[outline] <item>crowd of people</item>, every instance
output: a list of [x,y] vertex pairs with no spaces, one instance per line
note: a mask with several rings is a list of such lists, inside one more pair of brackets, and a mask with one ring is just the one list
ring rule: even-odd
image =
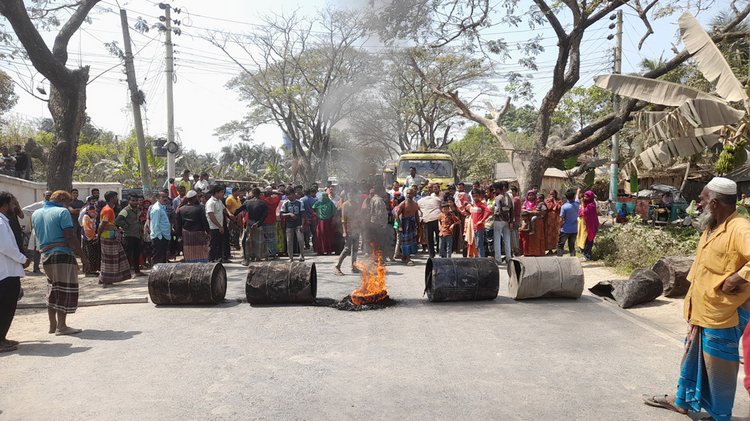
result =
[[[408,181],[416,184],[403,187],[396,181],[387,192],[381,185],[372,186],[365,180],[340,186],[269,185],[227,188],[204,175],[193,181],[187,169],[180,180],[170,180],[169,186],[147,198],[131,192],[124,203],[113,190],[100,197],[97,188],[82,202],[76,190],[46,192],[44,200],[22,208],[10,192],[0,192],[0,353],[15,350],[19,343],[6,337],[22,292],[20,280],[29,265],[37,272],[41,263],[48,281],[49,333],[68,335],[82,331],[67,325],[67,315],[76,311],[78,303],[78,257],[87,275],[98,275],[100,284],[107,286],[141,274],[141,268],[182,257],[182,262],[230,262],[232,246],[242,250],[242,263],[299,256],[299,262],[311,254],[339,254],[334,273],[342,275],[342,263],[350,256],[353,272],[359,252],[413,266],[412,256],[421,251],[432,257],[490,257],[502,265],[515,255],[538,256],[550,254],[575,256],[578,247],[588,259],[600,224],[594,192],[567,189],[564,203],[553,189],[547,195],[533,187],[521,198],[517,188],[503,181],[485,185],[476,182],[468,192],[463,182],[445,189],[420,179],[413,170]],[[696,257],[687,278],[692,282],[685,300],[684,316],[690,326],[675,395],[644,396],[645,403],[683,413],[705,409],[715,419],[730,419],[739,364],[738,348],[742,339],[745,352],[750,352],[750,333],[744,331],[750,316],[745,307],[750,299],[750,222],[737,213],[737,184],[730,180],[716,176],[701,193],[700,239]],[[29,215],[34,231],[27,246],[20,221]],[[745,385],[750,391],[750,372],[746,372]]]
[[0,174],[12,176],[28,180],[30,180],[33,172],[33,165],[31,157],[27,153],[21,145],[14,145],[12,154],[7,146],[0,146]]

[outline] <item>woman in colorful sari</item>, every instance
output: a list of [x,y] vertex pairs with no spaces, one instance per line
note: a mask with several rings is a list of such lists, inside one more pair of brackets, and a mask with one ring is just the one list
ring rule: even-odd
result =
[[599,227],[598,212],[596,204],[595,195],[590,189],[584,193],[582,210],[582,214],[586,232],[586,239],[582,253],[583,253],[585,260],[592,260],[592,250],[595,237]]
[[98,272],[100,268],[100,246],[95,223],[97,217],[95,205],[88,205],[82,217],[81,228],[82,226],[82,249],[84,253],[87,256],[90,263],[89,270],[85,275],[88,276],[98,276]]
[[558,192],[553,189],[545,201],[547,212],[545,218],[545,224],[546,250],[553,252],[555,252],[557,248],[557,244],[561,225],[560,212],[562,206],[562,202],[558,197]]
[[524,256],[544,256],[546,247],[545,224],[544,219],[546,208],[543,195],[538,196],[534,190],[527,191],[526,200],[522,206],[522,214],[523,224],[520,233],[520,243],[521,251]]
[[313,206],[314,211],[317,219],[316,236],[314,246],[315,251],[319,254],[323,254],[334,253],[334,235],[333,218],[336,211],[335,205],[330,199],[327,193],[322,193],[321,200],[317,201]]

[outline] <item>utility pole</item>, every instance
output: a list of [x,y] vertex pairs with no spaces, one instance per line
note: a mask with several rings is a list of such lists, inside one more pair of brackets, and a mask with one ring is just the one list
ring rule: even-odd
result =
[[147,158],[144,133],[140,106],[144,101],[143,93],[138,89],[133,61],[133,57],[126,10],[121,9],[120,14],[124,45],[126,73],[133,113],[137,142],[141,180],[144,196],[148,197],[151,185],[151,178]]
[[[164,23],[166,55],[165,57],[166,65],[166,71],[167,115],[167,145],[174,143],[175,138],[174,121],[173,87],[174,75],[174,56],[172,40],[171,36],[172,32],[171,6],[166,3],[159,3],[159,7],[165,11],[164,19],[160,18]],[[168,147],[167,156],[167,178],[175,178],[175,152],[169,151]],[[180,9],[175,9],[175,13],[179,13]],[[179,20],[174,23],[179,24]]]
[[[615,133],[612,137],[611,168],[610,170],[611,174],[609,199],[616,202],[618,195],[618,185],[619,171],[618,167],[619,155],[619,134]],[[614,74],[621,74],[622,54],[623,17],[622,10],[617,10],[616,15],[616,26],[614,60]],[[613,109],[615,112],[619,111],[620,105],[620,101],[619,96],[615,95],[613,99]]]

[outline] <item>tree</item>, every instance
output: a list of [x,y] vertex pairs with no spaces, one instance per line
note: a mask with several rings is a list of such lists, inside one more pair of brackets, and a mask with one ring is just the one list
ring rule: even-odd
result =
[[[66,67],[68,56],[67,50],[69,41],[82,24],[91,10],[100,0],[81,0],[75,3],[50,8],[49,13],[54,9],[66,9],[71,12],[69,18],[61,27],[55,38],[51,51],[29,16],[23,0],[5,0],[0,3],[0,13],[8,20],[17,38],[23,46],[34,68],[50,81],[50,89],[48,107],[53,119],[56,142],[48,155],[56,159],[49,159],[47,175],[47,189],[52,190],[64,189],[69,191],[72,187],[72,178],[76,157],[76,150],[81,129],[85,121],[86,87],[89,77],[89,66],[73,69]],[[44,12],[48,2],[35,2],[31,5],[40,7],[35,8],[35,13]]]
[[14,90],[13,81],[7,73],[0,71],[0,114],[4,114],[15,106],[17,102],[18,98]]
[[423,48],[414,48],[409,51],[397,50],[389,51],[383,63],[386,76],[372,90],[375,94],[369,103],[353,116],[354,135],[363,147],[376,142],[397,153],[417,149],[423,150],[444,148],[450,144],[452,130],[463,123],[452,104],[434,93],[431,88],[410,65],[410,57],[414,57],[433,82],[447,89],[465,89],[478,84],[478,80],[485,75],[488,69],[481,57],[474,57],[465,52],[450,48],[431,49]]
[[[679,157],[690,157],[720,142],[725,146],[716,165],[716,171],[720,174],[725,174],[736,164],[750,137],[747,127],[750,122],[750,98],[723,53],[692,15],[686,11],[678,20],[681,41],[692,55],[695,66],[709,84],[715,87],[715,95],[685,85],[659,80],[653,80],[624,75],[609,75],[596,77],[597,85],[623,96],[667,107],[675,107],[670,110],[662,110],[646,113],[644,120],[647,124],[643,131],[658,142],[641,153],[628,164],[628,168],[638,168],[639,162],[648,169],[669,164]],[[742,103],[737,109],[731,103]]]
[[[510,161],[523,187],[539,184],[546,168],[567,158],[577,156],[596,147],[620,130],[633,113],[645,107],[645,103],[634,100],[625,101],[620,108],[592,122],[555,142],[551,142],[554,115],[564,96],[579,83],[582,59],[581,44],[587,30],[627,3],[620,1],[595,2],[579,1],[563,1],[550,6],[545,0],[534,0],[527,12],[518,11],[518,2],[508,0],[503,3],[509,12],[505,19],[509,24],[516,25],[525,19],[531,28],[547,24],[554,30],[557,41],[557,56],[552,73],[552,86],[542,98],[533,132],[533,146],[530,150],[512,151]],[[422,27],[424,36],[438,43],[461,39],[495,54],[507,55],[508,45],[500,40],[483,41],[480,36],[482,27],[486,25],[490,11],[480,6],[487,2],[471,1],[476,7],[458,7],[465,3],[458,0],[437,0],[430,3],[431,12],[430,17],[407,22],[415,22]],[[433,91],[456,105],[460,115],[485,127],[504,148],[513,149],[502,123],[502,117],[508,111],[511,97],[499,111],[489,105],[490,118],[474,110],[457,92],[444,89],[432,82]],[[653,0],[644,6],[640,0],[628,2],[650,29],[649,19],[679,7],[679,1]],[[731,31],[750,14],[750,4],[741,10],[737,10],[724,26],[715,29],[712,40],[718,43],[734,38]],[[684,49],[657,68],[644,74],[644,78],[655,79],[667,73],[686,61],[692,54]],[[395,9],[386,10],[388,21],[384,33],[393,39],[400,31],[391,29],[409,26],[403,20],[415,17],[401,10],[399,15],[391,14]],[[536,67],[535,57],[540,51],[538,43],[531,39],[520,50],[526,54],[518,62],[532,70]],[[515,77],[512,86],[517,94],[529,88]],[[558,16],[570,16],[570,22],[562,22]],[[415,60],[411,64],[420,72],[419,63]],[[430,83],[428,75],[422,71],[421,76]],[[415,0],[406,3],[420,3]]]
[[448,145],[448,149],[453,156],[458,176],[462,179],[479,180],[488,178],[493,174],[496,163],[503,162],[507,162],[507,154],[502,149],[497,142],[493,142],[491,134],[483,127],[479,126],[473,126],[467,130],[466,135],[459,141],[455,141]]
[[[374,69],[370,56],[355,46],[366,38],[364,17],[354,12],[326,10],[315,20],[300,19],[296,14],[265,19],[265,25],[256,32],[243,37],[216,32],[209,40],[235,62],[243,72],[227,85],[239,91],[241,98],[249,103],[250,113],[240,122],[235,121],[221,127],[216,132],[225,138],[238,134],[245,139],[256,125],[264,123],[276,124],[291,142],[290,155],[294,161],[292,178],[307,182],[327,178],[327,164],[331,149],[330,134],[333,127],[347,117],[356,108],[354,104],[360,91],[370,83],[369,75]],[[239,48],[254,67],[245,66],[230,49]]]

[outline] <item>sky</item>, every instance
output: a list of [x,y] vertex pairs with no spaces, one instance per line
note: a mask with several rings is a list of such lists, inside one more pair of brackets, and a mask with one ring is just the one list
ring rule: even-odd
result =
[[[202,153],[219,151],[224,144],[213,135],[216,128],[232,120],[241,119],[246,112],[246,103],[240,101],[236,92],[224,87],[229,80],[240,73],[238,66],[203,38],[212,30],[234,33],[246,33],[258,27],[264,14],[296,12],[308,16],[328,4],[334,7],[367,7],[368,0],[336,0],[332,2],[284,0],[263,1],[255,0],[177,0],[169,2],[173,9],[180,9],[180,14],[173,11],[172,18],[180,21],[181,36],[173,36],[175,55],[174,102],[177,137],[185,147]],[[119,18],[119,6],[127,10],[131,26],[139,16],[152,25],[162,13],[157,2],[150,0],[135,0],[125,1],[103,0],[90,15],[92,21],[84,25],[70,41],[68,66],[91,65],[88,89],[87,111],[96,127],[111,131],[120,136],[126,136],[134,128],[124,68],[118,58],[110,55],[103,44],[114,41],[123,44]],[[153,29],[144,35],[131,30],[137,81],[140,89],[147,95],[143,111],[146,135],[166,137],[166,92],[164,35]],[[625,7],[623,54],[623,73],[636,72],[642,58],[671,57],[671,43],[676,43],[676,15],[658,21],[651,36],[639,52],[637,45],[644,29],[634,12]],[[540,70],[534,73],[535,101],[539,101],[551,84],[551,71],[556,55],[554,31],[547,27],[531,29],[523,25],[517,28],[494,26],[484,31],[486,37],[503,37],[512,44],[541,33],[546,51],[538,59]],[[613,40],[608,40],[606,36],[615,32],[606,26],[612,21],[604,20],[587,31],[583,46],[581,78],[579,85],[590,86],[594,75],[611,73]],[[18,83],[33,91],[39,86],[49,92],[48,83],[30,66],[18,59],[0,62],[0,67]],[[29,120],[50,116],[45,102],[34,97],[17,87],[19,102],[12,112],[20,118]],[[277,147],[282,144],[281,131],[273,125],[264,125],[255,129],[253,141]],[[502,104],[504,80],[490,80],[496,89],[486,91],[474,100],[478,105],[485,99]],[[516,57],[499,65],[500,71],[521,70]],[[364,46],[375,51],[382,49],[382,44],[372,39]],[[697,17],[704,23],[710,18],[709,13]],[[47,33],[46,38],[51,42],[53,35]]]

